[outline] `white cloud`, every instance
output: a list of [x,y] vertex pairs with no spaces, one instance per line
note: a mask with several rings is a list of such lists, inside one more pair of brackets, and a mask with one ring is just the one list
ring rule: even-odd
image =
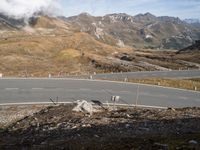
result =
[[56,13],[58,13],[60,7],[59,0],[1,0],[0,5],[0,13],[1,13],[18,18],[26,17],[27,18],[31,17],[34,13],[41,11],[49,15],[56,15]]

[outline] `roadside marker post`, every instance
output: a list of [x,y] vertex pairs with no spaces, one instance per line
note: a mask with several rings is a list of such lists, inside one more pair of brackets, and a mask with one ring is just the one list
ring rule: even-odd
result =
[[128,78],[126,78],[125,77],[124,82],[127,82],[128,80]]
[[139,98],[139,86],[138,84],[136,94],[136,98],[135,107],[137,107]]
[[112,102],[114,102],[113,109],[116,110],[116,102],[119,102],[120,98],[120,96],[112,96],[111,99]]
[[197,91],[197,87],[195,86],[194,90],[195,88],[195,91]]

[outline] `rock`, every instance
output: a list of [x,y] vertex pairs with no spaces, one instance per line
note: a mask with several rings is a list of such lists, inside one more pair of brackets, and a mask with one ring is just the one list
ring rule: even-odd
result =
[[46,109],[45,108],[44,113],[47,113],[48,111],[48,109]]
[[126,114],[127,118],[131,118],[132,117],[128,114]]
[[166,144],[154,143],[154,148],[157,149],[168,150],[169,148],[170,147]]
[[76,129],[77,127],[78,126],[74,126],[70,129]]
[[148,131],[151,129],[147,128],[139,127],[139,130]]
[[88,102],[85,100],[78,100],[74,103],[77,103],[77,106],[73,108],[73,111],[78,112],[88,113],[88,114],[92,115],[93,112],[95,112],[95,110],[92,105],[92,104]]
[[63,124],[61,123],[59,123],[55,126],[58,128]]
[[91,125],[89,124],[83,124],[82,127],[91,127]]
[[109,118],[105,117],[102,117],[101,120],[101,122],[106,123],[108,123],[109,122]]
[[177,111],[173,108],[169,107],[168,110]]
[[194,140],[190,140],[188,143],[193,145],[197,145],[198,143],[198,142]]
[[43,145],[46,145],[47,143],[47,141],[44,141],[39,144]]
[[128,128],[130,127],[130,124],[126,124],[125,127]]
[[99,138],[99,136],[98,135],[94,135],[94,137]]

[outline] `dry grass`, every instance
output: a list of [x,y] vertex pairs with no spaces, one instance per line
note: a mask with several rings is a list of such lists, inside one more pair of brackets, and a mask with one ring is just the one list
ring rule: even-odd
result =
[[[29,76],[48,76],[49,73],[56,76],[61,73],[85,73],[89,71],[98,72],[98,70],[94,66],[90,65],[90,58],[93,58],[93,55],[97,55],[101,57],[105,57],[116,51],[123,52],[130,52],[131,49],[128,48],[124,49],[117,48],[109,45],[104,44],[96,40],[87,33],[82,33],[78,32],[76,33],[64,33],[64,35],[48,36],[27,36],[7,38],[6,40],[0,39],[0,72],[7,76],[25,76],[26,73],[28,77]],[[84,53],[84,57],[81,57],[81,53]]]
[[[33,26],[32,31],[28,32],[18,31],[5,33],[0,35],[0,72],[5,76],[16,76],[23,77],[21,76],[38,77],[47,77],[50,72],[53,76],[71,74],[86,74],[89,72],[95,72],[99,73],[106,72],[134,71],[159,70],[159,66],[160,66],[167,69],[178,69],[197,68],[194,64],[193,66],[186,64],[180,63],[179,59],[172,57],[177,54],[173,51],[165,51],[140,49],[138,50],[128,47],[121,48],[106,44],[97,40],[93,37],[90,34],[76,31],[72,26],[61,21],[54,19],[51,22],[48,17],[46,18],[39,18]],[[129,55],[135,59],[131,62],[122,62],[118,56],[125,55]],[[179,58],[184,60],[184,55]],[[145,62],[145,64],[141,66],[141,62]],[[157,68],[151,66],[153,65],[158,66]]]
[[171,87],[183,89],[194,90],[200,91],[200,78],[196,79],[173,79],[157,78],[147,78],[145,79],[129,79],[129,82],[139,83],[155,85],[163,86],[167,87]]

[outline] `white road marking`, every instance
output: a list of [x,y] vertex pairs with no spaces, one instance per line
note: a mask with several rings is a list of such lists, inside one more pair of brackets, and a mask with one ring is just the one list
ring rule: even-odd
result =
[[32,88],[32,90],[43,90],[45,88]]
[[91,91],[91,89],[83,88],[79,89],[82,91]]
[[5,88],[5,90],[18,90],[20,88]]
[[189,98],[181,96],[178,97],[179,99],[188,100]]
[[[51,105],[49,104],[53,105],[53,103],[51,102],[27,102],[25,103],[6,103],[0,104],[0,106],[5,106],[20,105],[37,105],[44,104]],[[167,107],[156,106],[144,105],[139,105],[135,106],[137,105],[127,104],[122,104],[119,103],[115,105],[117,106],[122,106],[135,107],[150,108],[163,109],[167,109]],[[59,102],[56,104],[71,104],[75,102],[73,102]],[[113,103],[102,103],[107,106],[108,105],[114,105]]]
[[122,93],[133,93],[130,91],[119,91]]
[[189,90],[176,88],[168,87],[160,86],[156,85],[144,84],[139,83],[123,82],[118,81],[102,80],[96,80],[86,79],[82,79],[66,78],[3,78],[0,80],[14,80],[12,79],[19,80],[63,80],[78,81],[82,81],[97,82],[112,83],[124,84],[129,85],[138,85],[152,87],[161,88],[173,90],[185,91],[186,92],[191,92],[200,94],[200,92],[198,91]]
[[[54,104],[51,102],[25,102],[21,103],[6,103],[0,104],[0,106],[6,106],[19,105],[36,105],[49,104]],[[58,102],[58,104],[70,104],[74,102],[72,102]]]

